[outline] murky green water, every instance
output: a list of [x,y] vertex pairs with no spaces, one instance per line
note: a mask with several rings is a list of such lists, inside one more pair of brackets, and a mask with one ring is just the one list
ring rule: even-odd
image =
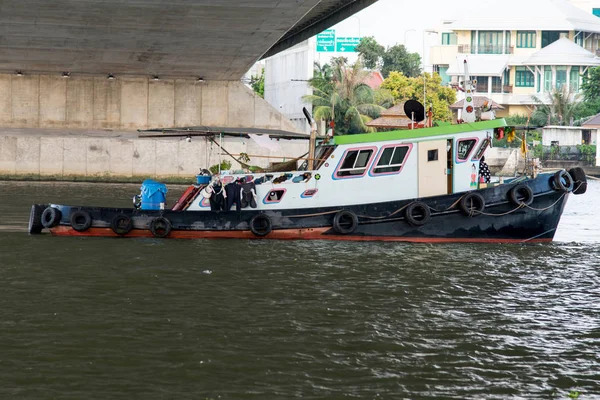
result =
[[571,197],[553,245],[422,245],[382,243],[231,241],[77,238],[56,238],[49,235],[29,236],[26,231],[30,203],[52,202],[128,206],[138,186],[0,183],[0,311],[0,399],[209,399],[454,398],[566,398],[569,391],[579,391],[582,399],[600,398],[600,218],[596,210],[600,192],[600,182],[591,182],[587,195]]

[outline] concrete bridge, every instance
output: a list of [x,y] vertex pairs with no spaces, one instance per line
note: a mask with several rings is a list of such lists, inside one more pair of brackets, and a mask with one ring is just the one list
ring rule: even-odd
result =
[[[0,128],[11,128],[10,138],[18,137],[14,128],[48,129],[54,135],[68,128],[70,137],[78,130],[104,130],[115,134],[140,129],[189,126],[247,127],[296,131],[296,127],[276,110],[241,83],[240,78],[258,60],[288,48],[316,34],[375,2],[377,0],[141,0],[133,1],[111,0],[5,0],[0,3]],[[8,154],[21,154],[0,140],[0,165],[20,165],[15,159],[6,159]],[[11,171],[19,174],[19,167]],[[0,168],[0,174],[9,172]]]

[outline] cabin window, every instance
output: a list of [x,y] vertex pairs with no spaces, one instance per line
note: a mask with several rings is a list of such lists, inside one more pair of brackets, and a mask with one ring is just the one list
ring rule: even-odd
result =
[[381,149],[378,158],[372,171],[372,174],[388,174],[400,172],[412,146],[410,145],[404,145],[400,146],[386,146]]
[[351,149],[347,150],[338,169],[335,174],[335,178],[343,178],[360,177],[364,175],[374,152],[374,148],[363,148],[361,149]]
[[457,162],[463,162],[467,161],[478,140],[474,138],[470,139],[464,139],[458,141],[457,150]]
[[428,162],[437,161],[439,160],[439,154],[438,149],[434,149],[432,150],[428,150]]
[[477,161],[481,159],[482,158],[490,143],[490,140],[486,138],[487,139],[484,139],[479,147],[479,148],[475,154],[475,155],[472,160]]
[[319,146],[317,150],[317,154],[315,158],[314,165],[314,170],[318,170],[327,160],[331,155],[335,149],[335,146],[329,145],[325,145],[323,146]]
[[268,192],[263,201],[264,204],[268,204],[279,203],[282,199],[285,194],[286,190],[287,189],[273,189]]

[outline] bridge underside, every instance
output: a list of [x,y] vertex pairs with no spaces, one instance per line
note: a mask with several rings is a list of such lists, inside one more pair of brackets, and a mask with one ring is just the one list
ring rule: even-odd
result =
[[241,2],[237,0],[194,0],[142,0],[138,1],[106,0],[5,0],[0,2],[0,72],[21,71],[25,74],[40,73],[103,74],[170,77],[201,77],[207,80],[238,80],[259,59],[286,49],[316,34],[377,1],[373,0],[256,0]]

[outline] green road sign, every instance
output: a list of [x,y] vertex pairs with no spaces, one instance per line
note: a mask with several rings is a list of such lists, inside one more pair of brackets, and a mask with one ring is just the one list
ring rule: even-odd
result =
[[362,38],[356,37],[338,37],[336,43],[336,51],[339,52],[356,52],[355,47],[360,43],[361,39]]
[[329,29],[331,30],[326,30],[321,33],[317,35],[317,39],[316,52],[335,52],[335,30]]

